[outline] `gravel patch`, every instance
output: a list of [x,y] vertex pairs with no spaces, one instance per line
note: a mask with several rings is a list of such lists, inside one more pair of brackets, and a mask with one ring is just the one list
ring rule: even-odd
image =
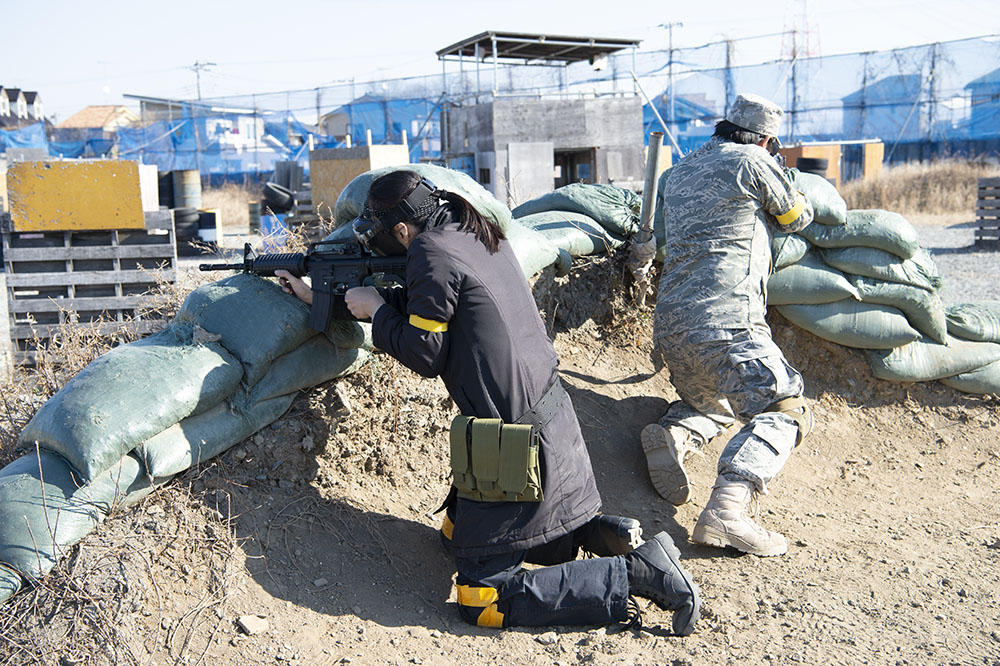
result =
[[971,222],[950,226],[917,226],[921,245],[932,254],[944,282],[939,294],[946,305],[971,302],[994,301],[1000,302],[1000,251],[978,249],[974,244],[976,223]]

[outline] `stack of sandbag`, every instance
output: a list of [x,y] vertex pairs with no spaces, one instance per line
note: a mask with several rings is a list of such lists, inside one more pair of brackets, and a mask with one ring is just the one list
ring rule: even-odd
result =
[[872,358],[871,362],[878,376],[890,379],[899,377],[901,381],[915,381],[914,377],[925,379],[938,379],[946,385],[964,392],[982,394],[1000,394],[1000,303],[968,303],[949,306],[946,310],[947,326],[951,341],[947,348],[919,341],[885,355]]
[[339,195],[334,210],[334,222],[337,228],[329,238],[340,238],[349,237],[351,230],[349,223],[362,212],[371,183],[380,176],[399,170],[412,170],[432,182],[437,188],[459,194],[491,222],[500,227],[509,241],[526,277],[530,277],[555,262],[560,272],[568,271],[571,257],[549,241],[546,237],[514,220],[509,209],[498,201],[493,195],[465,173],[429,164],[408,164],[377,169],[360,175],[351,181]]
[[511,212],[516,221],[538,232],[557,247],[573,257],[604,253],[617,248],[638,231],[641,199],[635,192],[612,185],[574,183],[560,188],[515,207]]
[[[896,381],[924,381],[939,379],[956,388],[977,392],[995,392],[1000,386],[1000,367],[988,367],[1000,358],[1000,314],[983,306],[957,306],[947,313],[938,292],[943,282],[929,253],[920,246],[917,232],[900,214],[880,210],[847,210],[842,198],[824,178],[790,169],[793,182],[814,206],[815,222],[797,234],[774,234],[770,242],[775,270],[767,283],[767,302],[793,323],[824,339],[869,351],[869,361],[877,378]],[[990,312],[997,314],[995,331],[990,327]],[[995,372],[997,382],[989,383]],[[981,390],[992,385],[992,391]]]
[[282,416],[299,390],[353,372],[367,361],[371,347],[370,327],[354,322],[336,322],[323,335],[307,327],[308,307],[272,282],[249,274],[238,274],[197,289],[189,295],[172,323],[164,330],[136,342],[117,347],[92,362],[41,407],[22,432],[17,446],[27,454],[0,471],[0,602],[18,590],[22,576],[33,579],[45,574],[65,551],[97,525],[112,508],[133,503],[167,479],[218,454]]

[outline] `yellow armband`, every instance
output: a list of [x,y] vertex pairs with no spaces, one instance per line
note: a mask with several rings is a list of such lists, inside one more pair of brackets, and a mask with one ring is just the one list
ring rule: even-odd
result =
[[448,329],[448,322],[439,322],[421,317],[415,314],[411,314],[409,318],[409,324],[425,331],[432,332],[446,332]]
[[805,208],[806,201],[802,194],[799,192],[796,203],[791,210],[783,214],[776,216],[777,222],[782,225],[788,225],[794,223],[800,216]]

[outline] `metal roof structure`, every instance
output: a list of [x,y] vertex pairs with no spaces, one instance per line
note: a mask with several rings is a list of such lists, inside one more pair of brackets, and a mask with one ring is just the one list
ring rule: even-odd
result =
[[440,60],[470,58],[478,62],[490,58],[494,63],[500,60],[509,61],[542,61],[565,64],[587,61],[626,49],[638,47],[640,41],[627,39],[549,35],[493,31],[486,31],[460,41],[436,52]]

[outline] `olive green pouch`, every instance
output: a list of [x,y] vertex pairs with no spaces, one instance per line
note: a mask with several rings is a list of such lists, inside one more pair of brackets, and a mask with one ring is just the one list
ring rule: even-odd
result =
[[453,482],[459,497],[479,501],[539,501],[543,500],[538,437],[531,425],[505,424],[499,419],[487,419],[459,416],[452,421],[450,436]]

